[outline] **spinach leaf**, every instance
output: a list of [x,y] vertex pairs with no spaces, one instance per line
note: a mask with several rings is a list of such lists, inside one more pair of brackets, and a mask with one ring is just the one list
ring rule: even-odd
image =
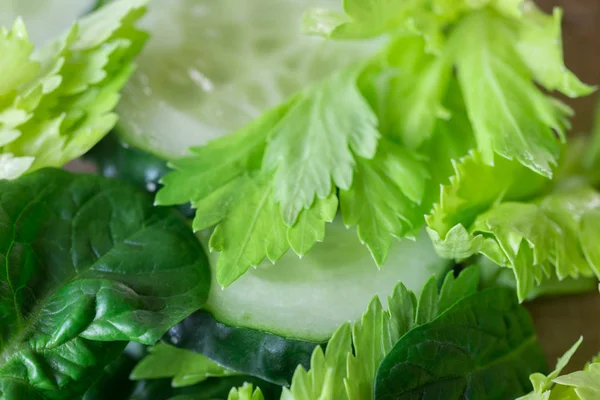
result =
[[210,280],[208,262],[199,243],[183,219],[171,210],[154,207],[148,195],[117,181],[90,175],[75,175],[61,170],[45,169],[14,181],[0,181],[0,350],[0,399],[26,398],[55,399],[77,398],[102,374],[105,366],[119,356],[128,340],[152,345],[171,327],[202,306],[207,298]]
[[380,365],[377,374],[375,389],[376,400],[441,399],[453,400],[502,399],[511,400],[531,390],[528,376],[534,372],[547,369],[542,349],[537,342],[532,321],[526,310],[519,305],[513,290],[502,288],[492,288],[466,297],[431,322],[414,329],[401,338]]

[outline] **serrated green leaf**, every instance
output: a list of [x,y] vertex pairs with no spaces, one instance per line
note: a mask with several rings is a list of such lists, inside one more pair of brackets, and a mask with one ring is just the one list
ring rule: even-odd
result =
[[280,205],[285,223],[290,226],[295,223],[300,212],[311,207],[316,198],[323,199],[330,195],[335,185],[343,190],[352,187],[353,171],[357,156],[368,159],[374,157],[379,137],[376,116],[362,96],[357,86],[358,68],[348,68],[330,77],[323,82],[298,95],[293,101],[288,111],[270,133],[270,141],[265,152],[264,169],[275,172],[273,184],[275,199]]
[[417,149],[432,136],[438,119],[447,119],[451,116],[442,104],[451,78],[452,62],[446,57],[427,54],[427,40],[417,36],[402,36],[393,40],[379,60],[370,67],[361,79],[361,87],[368,97],[378,116],[380,129],[385,135],[393,138],[411,149]]
[[334,194],[324,199],[316,199],[314,204],[311,208],[301,211],[295,224],[287,229],[287,238],[293,250],[301,257],[307,253],[313,246],[317,242],[323,242],[325,235],[325,228],[326,222],[332,222],[336,215],[338,207],[338,198]]
[[516,47],[522,59],[534,75],[535,79],[548,90],[557,90],[570,97],[579,97],[591,94],[595,88],[584,84],[570,71],[566,68],[563,58],[561,23],[563,13],[561,9],[555,8],[552,15],[548,15],[539,10],[532,2],[525,7],[525,23],[521,23],[519,38]]
[[340,205],[344,221],[347,226],[357,226],[357,232],[360,239],[368,248],[378,265],[383,265],[394,239],[413,235],[421,226],[423,212],[420,205],[424,195],[426,182],[429,177],[424,160],[401,147],[387,141],[382,141],[378,152],[373,160],[358,160],[353,186],[348,190],[340,190]]
[[338,39],[354,39],[369,38],[398,30],[409,18],[410,12],[425,6],[423,0],[343,0],[344,15],[335,12],[322,9],[311,9],[303,18],[303,29],[306,33],[315,34]]
[[[504,162],[493,167],[485,166],[475,152],[456,166],[457,174],[443,190],[441,203],[435,206],[432,215],[428,217],[429,233],[438,251],[447,257],[464,258],[477,253],[482,253],[497,264],[512,268],[517,281],[517,288],[520,300],[524,300],[534,287],[546,279],[556,277],[560,280],[568,278],[599,276],[600,255],[594,242],[598,240],[600,217],[600,195],[589,187],[577,185],[543,195],[544,182],[540,175],[537,182],[521,174],[534,174],[516,163]],[[482,182],[489,182],[490,186],[481,187]]]
[[[486,164],[480,153],[473,151],[458,161],[453,162],[454,172],[449,183],[442,186],[439,203],[435,204],[431,213],[427,218],[428,227],[435,231],[442,241],[451,230],[453,235],[465,236],[455,227],[460,224],[464,227],[469,227],[478,215],[500,202],[532,198],[545,188],[550,181],[524,167],[519,163],[501,158],[497,159],[493,167]],[[456,253],[443,252],[443,254],[455,258],[465,258],[469,256],[455,257]]]
[[118,101],[118,93],[133,71],[133,59],[140,50],[147,36],[133,27],[144,11],[147,0],[119,0],[85,17],[59,38],[32,52],[33,47],[28,41],[26,32],[22,22],[17,22],[14,27],[18,40],[3,30],[0,46],[5,46],[1,54],[12,62],[0,62],[0,72],[7,80],[9,87],[0,82],[0,114],[13,116],[8,124],[5,118],[0,118],[0,137],[4,155],[0,161],[0,178],[13,179],[26,172],[50,166],[58,167],[86,152],[104,136],[116,124],[117,116],[111,113]]
[[191,351],[177,348],[163,343],[154,346],[149,349],[149,354],[139,362],[131,373],[130,379],[136,380],[166,378],[172,378],[172,386],[177,387],[190,386],[201,382],[210,377],[221,377],[225,376],[236,375],[237,373],[221,366],[202,355]]
[[328,343],[325,354],[320,346],[315,348],[311,360],[311,369],[307,372],[301,365],[294,374],[290,388],[283,388],[281,400],[310,400],[315,399],[324,400],[345,399],[345,391],[343,382],[345,374],[345,368],[346,358],[351,349],[351,329],[350,325],[345,323],[338,328]]
[[517,400],[546,400],[550,399],[552,389],[554,385],[553,380],[557,378],[569,362],[574,353],[575,353],[582,342],[583,338],[580,338],[563,356],[558,359],[555,369],[549,374],[547,376],[541,373],[537,372],[530,375],[530,380],[533,387],[533,391],[526,395],[518,398]]
[[476,292],[479,274],[478,268],[474,266],[465,270],[455,280],[451,272],[445,279],[441,294],[437,293],[437,281],[433,278],[425,285],[430,289],[424,289],[418,304],[415,295],[401,283],[397,285],[391,297],[388,298],[388,309],[384,310],[378,297],[373,298],[362,318],[351,325],[344,324],[334,334],[328,344],[325,357],[321,348],[316,348],[311,359],[311,369],[307,372],[302,366],[297,369],[289,389],[284,388],[281,400],[364,400],[373,399],[373,391],[376,371],[380,363],[400,338],[420,324],[429,322],[463,297]]
[[286,228],[274,199],[268,180],[253,179],[249,177],[237,182],[237,189],[243,194],[243,198],[238,197],[232,204],[226,219],[216,227],[210,239],[209,244],[211,251],[216,251],[220,253],[217,263],[217,280],[221,285],[226,286],[232,283],[250,267],[255,267],[266,257],[273,262],[282,257],[289,248],[289,244],[286,239]]
[[526,67],[519,62],[519,55],[514,47],[519,39],[514,22],[488,11],[482,11],[468,15],[459,23],[450,40],[458,72],[458,78],[462,89],[479,150],[485,163],[492,165],[498,157],[494,154],[510,159],[515,159],[539,174],[550,177],[560,151],[559,142],[555,136],[555,130],[563,141],[565,129],[568,125],[567,118],[572,112],[559,102],[548,97],[536,88]]
[[117,181],[91,175],[74,175],[61,170],[45,169],[14,181],[0,181],[2,196],[0,200],[0,257],[6,266],[0,272],[0,386],[5,394],[14,391],[33,392],[43,399],[68,399],[80,396],[102,372],[104,367],[121,353],[128,340],[152,345],[174,324],[186,317],[205,303],[210,285],[210,270],[201,246],[184,221],[170,210],[153,207],[147,195]]
[[572,389],[578,397],[578,400],[592,400],[597,399],[600,394],[600,363],[592,363],[583,371],[579,371],[563,376],[554,379],[553,382],[559,385],[566,386]]
[[586,365],[584,369],[564,376],[558,376],[567,364],[574,353],[582,342],[582,337],[558,360],[556,368],[552,373],[547,376],[537,372],[529,377],[535,389],[531,393],[516,400],[593,400],[600,396],[600,364],[595,359]]
[[518,304],[513,291],[509,289],[493,288],[463,298],[433,321],[415,328],[401,338],[379,366],[375,386],[375,400],[420,398],[457,400],[467,398],[478,398],[513,399],[530,389],[522,381],[535,370],[544,370],[546,362],[543,352],[536,339],[533,323],[526,310]]
[[29,41],[27,32],[24,24],[22,20],[18,19],[14,24],[11,30],[7,31],[4,27],[0,31],[0,52],[2,59],[0,81],[0,100],[4,100],[21,86],[35,77],[40,69],[40,64],[30,59],[34,49],[33,44]]

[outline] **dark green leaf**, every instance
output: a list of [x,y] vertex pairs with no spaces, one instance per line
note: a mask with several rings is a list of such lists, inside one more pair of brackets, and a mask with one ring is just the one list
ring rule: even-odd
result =
[[92,149],[85,157],[95,162],[98,168],[98,172],[104,176],[117,178],[143,188],[153,193],[158,190],[160,178],[168,172],[167,162],[153,155],[141,151],[131,147],[125,147],[113,133],[105,138]]
[[543,352],[537,342],[532,321],[526,310],[518,304],[515,293],[511,289],[494,288],[465,297],[433,321],[410,331],[398,342],[380,365],[376,377],[375,396],[376,400],[407,399],[440,399],[451,400],[504,399],[511,400],[532,390],[528,378],[531,373],[547,369]]
[[5,267],[0,272],[0,398],[14,398],[6,393],[29,386],[46,399],[68,399],[80,396],[103,371],[104,367],[119,356],[128,340],[152,345],[172,326],[203,305],[208,294],[210,280],[208,263],[199,243],[184,221],[170,210],[153,207],[148,196],[123,183],[92,175],[76,175],[60,170],[45,169],[14,181],[0,181],[0,256]]
[[104,369],[104,373],[86,392],[82,400],[101,400],[105,399],[116,400],[128,400],[136,382],[129,380],[129,375],[136,364],[136,360],[125,353],[123,353],[118,359],[107,365]]
[[172,345],[200,353],[226,368],[263,379],[281,385],[288,385],[297,366],[309,367],[311,354],[318,344],[314,343],[291,339],[287,339],[277,335],[247,328],[231,327],[218,322],[207,311],[198,311],[168,331],[163,340]]

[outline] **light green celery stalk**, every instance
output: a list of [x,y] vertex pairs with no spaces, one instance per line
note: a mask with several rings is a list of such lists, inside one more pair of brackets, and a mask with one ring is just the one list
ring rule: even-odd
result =
[[5,29],[0,30],[0,179],[14,179],[25,173],[46,167],[58,167],[83,154],[93,146],[115,125],[117,117],[112,111],[119,99],[119,92],[134,70],[133,60],[145,42],[147,35],[134,27],[134,23],[144,12],[147,0],[120,0],[85,17],[73,25],[71,29],[58,38],[35,50],[29,39],[22,20],[17,20],[10,31]]

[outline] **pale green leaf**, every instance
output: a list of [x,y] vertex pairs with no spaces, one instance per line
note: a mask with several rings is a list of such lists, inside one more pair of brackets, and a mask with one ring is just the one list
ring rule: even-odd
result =
[[356,163],[356,156],[369,159],[374,157],[379,137],[376,116],[357,88],[357,76],[360,70],[356,68],[349,68],[333,75],[321,83],[296,96],[288,111],[270,133],[271,138],[265,153],[264,168],[274,171],[274,193],[276,202],[281,204],[284,221],[290,226],[295,223],[299,213],[312,205],[316,198],[327,198],[335,186],[345,190],[352,186],[353,169]]
[[325,354],[320,346],[316,347],[311,359],[311,368],[308,372],[301,366],[298,367],[294,374],[290,388],[283,388],[281,400],[342,400],[347,399],[343,382],[346,372],[346,357],[352,350],[351,333],[351,329],[350,325],[345,323],[338,328],[329,341],[327,347]]
[[411,17],[411,12],[425,6],[425,1],[421,0],[343,0],[343,6],[345,15],[322,9],[313,9],[306,14],[303,21],[303,28],[305,32],[338,39],[357,39],[374,37],[389,32],[397,31]]
[[558,360],[555,370],[547,376],[539,373],[532,374],[530,379],[535,389],[529,394],[516,400],[594,400],[599,398],[600,394],[600,364],[594,360],[586,365],[584,369],[564,376],[559,376],[563,369],[568,363],[570,359],[582,342],[582,337]]
[[180,387],[192,385],[203,381],[210,377],[221,377],[225,376],[236,375],[236,372],[224,368],[202,355],[191,351],[177,348],[176,347],[161,343],[149,348],[149,354],[138,363],[130,375],[130,379],[137,380],[167,378],[172,378],[172,387]]
[[539,10],[533,3],[527,3],[525,14],[525,22],[521,24],[519,38],[516,46],[522,59],[534,75],[535,79],[548,90],[557,90],[570,97],[576,97],[588,95],[593,92],[594,88],[584,84],[565,66],[563,57],[561,23],[563,14],[561,9],[555,8],[552,15],[548,15]]
[[427,53],[426,42],[423,38],[414,36],[398,37],[387,47],[383,55],[370,66],[361,81],[361,87],[378,115],[380,130],[387,136],[393,137],[411,149],[417,149],[432,135],[438,119],[447,119],[451,116],[442,104],[451,78],[452,62],[446,57],[438,57]]
[[133,60],[142,47],[147,35],[136,29],[134,25],[144,12],[147,0],[121,0],[114,2],[83,18],[61,36],[34,51],[21,20],[16,22],[12,34],[5,31],[0,32],[0,54],[11,62],[0,62],[0,73],[6,80],[0,79],[0,140],[5,154],[2,178],[13,179],[26,172],[50,166],[58,167],[85,153],[113,128],[118,118],[112,112],[118,101],[118,93],[134,70]]
[[452,36],[450,45],[458,71],[458,75],[479,150],[485,163],[492,165],[497,158],[496,154],[509,159],[515,159],[539,174],[550,177],[560,152],[559,143],[555,135],[555,130],[563,141],[565,129],[568,125],[567,118],[572,112],[559,102],[548,97],[537,88],[532,81],[530,72],[519,60],[519,55],[514,45],[519,39],[514,22],[488,11],[469,14],[458,25]]
[[557,378],[568,363],[573,355],[577,350],[584,338],[580,338],[563,356],[558,359],[555,369],[547,376],[540,373],[535,373],[530,376],[530,380],[534,390],[530,393],[517,399],[518,400],[545,400],[550,399],[552,389],[554,385],[553,380]]
[[382,141],[377,154],[373,160],[359,160],[353,184],[349,190],[340,190],[340,202],[344,223],[348,226],[356,225],[359,238],[368,248],[378,265],[383,264],[394,239],[412,235],[423,225],[423,210],[419,207],[424,195],[425,185],[429,176],[424,161],[403,148],[387,141]]
[[287,110],[285,105],[271,111],[236,133],[211,142],[207,146],[192,149],[193,156],[171,163],[175,170],[162,179],[164,187],[156,196],[156,204],[175,204],[190,201],[197,210],[193,224],[194,230],[201,230],[217,225],[209,242],[210,249],[220,253],[217,263],[217,280],[225,287],[234,281],[251,267],[257,266],[266,257],[274,263],[290,248],[289,236],[297,252],[302,254],[323,237],[324,223],[331,220],[337,206],[337,199],[333,196],[319,202],[320,207],[304,211],[298,224],[290,228],[285,225],[279,207],[275,202],[272,187],[272,174],[260,172],[268,132],[278,123]]
[[263,394],[259,388],[254,389],[253,385],[246,382],[244,385],[238,388],[232,388],[228,396],[227,400],[264,400]]
[[[452,229],[452,234],[464,238],[457,225],[468,227],[480,214],[496,204],[506,201],[531,198],[541,191],[550,181],[524,167],[518,163],[501,158],[497,159],[494,166],[487,165],[479,152],[474,151],[453,164],[454,172],[450,179],[449,184],[442,186],[439,202],[434,206],[431,214],[427,218],[428,226],[438,234],[443,241]],[[465,258],[469,255],[460,257],[444,252],[445,256],[456,258]]]
[[232,283],[250,267],[255,267],[266,257],[273,262],[282,257],[289,248],[289,244],[286,239],[286,228],[274,199],[268,179],[245,177],[237,181],[236,189],[241,193],[232,201],[227,217],[216,227],[209,241],[210,250],[220,252],[217,264],[217,279],[220,284],[226,286]]
[[[600,238],[600,194],[588,187],[579,185],[563,188],[542,196],[545,184],[541,178],[517,163],[507,161],[494,167],[486,166],[474,153],[457,164],[457,175],[451,179],[451,184],[443,188],[440,204],[435,206],[432,215],[428,216],[429,232],[437,250],[446,257],[465,258],[477,253],[483,254],[499,265],[511,268],[516,278],[519,297],[523,301],[535,286],[547,279],[557,279],[600,276],[600,252],[596,244]],[[538,177],[538,182],[525,177],[529,174]]]
[[287,229],[287,238],[293,250],[301,257],[307,253],[316,242],[322,242],[325,237],[325,228],[326,222],[332,222],[336,215],[338,207],[338,198],[334,194],[324,199],[317,199],[312,207],[301,211],[295,224]]
[[0,53],[2,57],[2,62],[0,65],[0,100],[18,90],[20,86],[35,78],[41,66],[30,58],[34,48],[33,44],[29,41],[26,29],[22,20],[18,19],[14,24],[10,32],[3,28],[0,29]]
[[600,398],[600,363],[592,363],[583,371],[579,371],[553,379],[554,383],[565,386],[572,387],[579,398],[579,400],[594,400]]

